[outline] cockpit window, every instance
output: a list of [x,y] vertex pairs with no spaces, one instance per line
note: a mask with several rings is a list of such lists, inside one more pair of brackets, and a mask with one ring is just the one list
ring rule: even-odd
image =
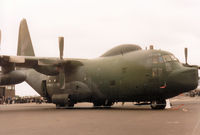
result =
[[162,56],[165,62],[175,61],[179,61],[178,60],[175,56],[171,55],[166,55]]
[[161,54],[157,53],[155,54],[151,54],[148,60],[149,64],[150,63],[152,62],[153,64],[164,63],[165,63],[173,61],[178,61],[178,60],[174,55],[170,54],[161,56]]
[[150,57],[152,60],[153,65],[154,64],[163,63],[164,62],[162,57],[160,53],[154,53],[156,54],[151,54]]
[[171,55],[172,60],[174,61],[178,61],[178,59],[173,55]]
[[171,58],[170,55],[164,55],[163,58],[165,62],[173,61],[172,60]]
[[163,63],[164,61],[162,57],[160,56],[158,57],[159,63]]

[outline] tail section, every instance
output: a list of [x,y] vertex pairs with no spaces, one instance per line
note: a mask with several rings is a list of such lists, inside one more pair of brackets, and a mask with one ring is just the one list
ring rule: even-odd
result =
[[23,19],[20,24],[19,30],[18,45],[17,55],[20,56],[35,56],[33,48],[32,43],[30,36],[30,34],[28,28],[27,23],[25,19]]
[[[29,32],[27,23],[25,19],[24,19],[20,22],[19,33],[18,42],[18,46],[17,55],[20,56],[35,56],[35,54],[33,48],[31,39],[30,34]],[[21,69],[26,75],[26,79],[25,81],[35,90],[41,95],[42,93],[42,80],[43,80],[47,79],[45,77],[47,76],[42,75],[34,70],[35,69]]]

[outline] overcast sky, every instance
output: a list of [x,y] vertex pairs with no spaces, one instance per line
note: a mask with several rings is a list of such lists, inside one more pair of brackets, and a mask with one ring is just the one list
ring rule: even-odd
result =
[[[140,45],[143,48],[152,44],[158,49],[160,49],[172,52],[182,62],[184,62],[184,55],[183,51],[185,47],[189,47],[189,63],[200,65],[200,12],[200,0],[0,0],[0,28],[2,32],[2,39],[1,54],[16,55],[19,24],[22,18],[26,18],[28,24],[36,56],[48,56],[57,57],[59,56],[58,45],[58,36],[65,36],[65,46],[64,57],[89,58],[94,58],[99,56],[109,49],[117,45],[127,43],[131,43]],[[21,95],[34,95],[33,90],[24,83],[17,86],[16,94]]]

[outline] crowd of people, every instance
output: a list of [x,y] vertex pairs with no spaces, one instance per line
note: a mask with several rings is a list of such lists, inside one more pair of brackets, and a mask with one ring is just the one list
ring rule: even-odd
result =
[[195,97],[196,96],[200,96],[200,90],[199,89],[197,90],[193,90],[187,93],[186,92],[186,96]]
[[46,102],[43,97],[38,96],[34,97],[22,97],[17,96],[13,97],[0,97],[0,104],[15,104],[30,103],[36,103],[40,104]]

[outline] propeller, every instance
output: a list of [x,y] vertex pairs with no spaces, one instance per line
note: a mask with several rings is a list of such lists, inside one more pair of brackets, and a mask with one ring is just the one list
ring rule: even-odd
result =
[[60,55],[60,59],[61,63],[60,61],[59,72],[59,77],[60,89],[65,89],[65,77],[64,62],[63,58],[64,44],[64,37],[59,37],[59,47]]
[[188,48],[186,48],[184,49],[185,57],[185,64],[188,65],[188,60],[187,62],[188,58]]
[[196,65],[189,65],[188,62],[188,48],[184,48],[185,60],[185,64],[184,65],[188,67],[195,67],[199,69],[200,69],[200,66]]
[[59,37],[59,47],[60,55],[60,59],[63,60],[63,56],[64,46],[64,37]]

